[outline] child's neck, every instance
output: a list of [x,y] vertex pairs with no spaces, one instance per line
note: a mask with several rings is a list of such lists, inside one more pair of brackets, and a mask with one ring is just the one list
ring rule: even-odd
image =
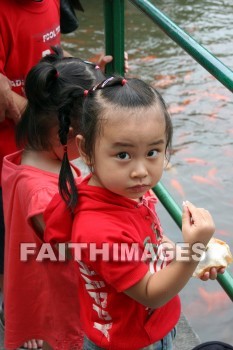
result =
[[61,166],[61,160],[57,158],[54,154],[48,151],[47,151],[46,151],[24,150],[22,154],[21,164],[23,165],[27,165],[38,168],[39,169],[57,174],[59,174]]

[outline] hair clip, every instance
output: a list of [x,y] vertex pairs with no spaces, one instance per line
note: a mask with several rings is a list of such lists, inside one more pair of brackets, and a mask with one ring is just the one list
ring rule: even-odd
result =
[[95,67],[96,70],[101,68],[97,65]]
[[109,82],[113,80],[114,78],[115,77],[110,77],[104,81],[100,84],[100,87],[101,89],[105,87],[108,83]]
[[84,93],[84,97],[88,97],[87,96],[89,92],[89,90],[84,90],[83,95]]
[[112,76],[106,79],[100,83],[94,86],[90,89],[89,88],[88,92],[94,92],[99,89],[103,89],[107,86],[111,87],[117,85],[125,85],[127,82],[127,80],[123,78],[123,79]]
[[64,154],[65,153],[67,153],[67,145],[63,145]]

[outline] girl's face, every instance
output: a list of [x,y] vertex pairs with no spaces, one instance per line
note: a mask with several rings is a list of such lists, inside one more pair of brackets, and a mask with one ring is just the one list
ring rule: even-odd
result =
[[166,143],[165,126],[165,120],[162,112],[158,106],[153,106],[147,109],[143,108],[133,109],[122,108],[108,109],[108,114],[104,116],[107,119],[103,121],[101,133],[97,138],[95,146],[93,170],[93,176],[90,181],[90,185],[103,187],[117,194],[133,199],[137,200],[159,181],[162,175],[164,164]]

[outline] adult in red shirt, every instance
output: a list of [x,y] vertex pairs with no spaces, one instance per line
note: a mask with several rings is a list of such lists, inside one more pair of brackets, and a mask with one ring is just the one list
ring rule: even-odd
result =
[[[41,1],[25,0],[3,0],[1,3],[0,28],[0,72],[10,80],[13,93],[13,98],[21,113],[25,105],[25,99],[19,97],[24,97],[24,81],[28,72],[42,57],[51,52],[51,46],[60,44],[60,23],[59,0],[45,0]],[[15,142],[14,138],[15,134],[15,121],[7,117],[0,125],[0,169],[2,166],[2,160],[4,155],[11,153],[16,150]]]

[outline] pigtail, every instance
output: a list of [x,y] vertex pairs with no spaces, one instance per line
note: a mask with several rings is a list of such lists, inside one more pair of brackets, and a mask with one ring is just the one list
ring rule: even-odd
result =
[[49,139],[40,137],[40,135],[45,134],[50,127],[51,118],[47,117],[47,129],[46,131],[41,118],[42,115],[47,115],[51,112],[55,111],[57,107],[52,95],[53,87],[57,80],[56,76],[57,72],[56,68],[49,62],[42,62],[31,69],[27,76],[25,83],[25,94],[28,101],[26,108],[19,121],[16,128],[16,143],[19,148],[23,148],[27,145],[33,146],[34,149],[41,150],[45,150],[49,149]]
[[28,74],[25,84],[25,93],[29,104],[33,106],[36,111],[47,111],[53,109],[54,111],[55,104],[53,101],[54,90],[54,86],[57,82],[58,71],[57,70],[52,63],[44,61],[38,65],[32,68],[32,69]]
[[67,151],[67,142],[70,124],[70,118],[67,116],[65,110],[61,109],[58,114],[59,124],[59,129],[58,133],[60,141],[63,146],[64,152],[60,171],[59,176],[59,191],[63,199],[70,208],[74,208],[77,202],[77,191],[74,178],[69,161]]
[[72,112],[75,104],[81,102],[78,102],[80,98],[83,99],[83,88],[77,86],[74,88],[73,86],[71,90],[67,90],[65,96],[62,97],[64,101],[64,105],[59,109],[58,115],[59,125],[59,129],[58,133],[60,142],[63,146],[64,152],[61,168],[59,176],[59,191],[63,199],[67,204],[69,208],[73,209],[77,203],[78,198],[78,194],[76,185],[74,177],[72,171],[67,152],[67,144],[68,140],[69,130],[71,123]]

